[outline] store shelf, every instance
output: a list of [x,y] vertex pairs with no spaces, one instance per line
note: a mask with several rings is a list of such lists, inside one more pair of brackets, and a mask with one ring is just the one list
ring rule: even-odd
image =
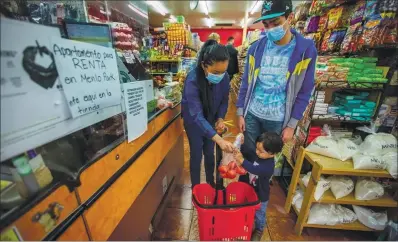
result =
[[150,74],[155,75],[165,75],[170,73],[174,74],[178,74],[174,72],[150,72]]
[[374,231],[373,229],[369,228],[362,224],[357,220],[355,222],[347,224],[328,225],[310,224],[307,223],[303,225],[305,226],[303,227],[319,228],[333,229],[346,230],[368,231]]
[[159,60],[155,59],[150,59],[149,62],[169,62],[167,63],[174,62],[181,62],[181,60],[179,59],[167,59],[169,60],[163,59],[157,59]]
[[[374,231],[374,230],[364,225],[357,220],[356,222],[345,224],[328,225],[310,224],[306,223],[305,222],[304,227],[317,228],[336,229],[343,230],[347,230],[366,231]],[[293,209],[295,212],[297,216],[299,216],[299,212],[295,206],[296,205],[292,205]]]
[[328,157],[308,152],[305,152],[305,158],[312,164],[316,163],[322,167],[322,174],[333,175],[361,176],[378,177],[392,178],[388,172],[384,170],[372,170],[354,169],[352,160],[342,161],[341,160]]
[[313,114],[312,119],[314,121],[315,121],[338,122],[355,123],[362,124],[366,124],[370,123],[370,121],[356,120],[354,119],[357,117],[351,117],[339,115],[324,114]]
[[[396,207],[398,206],[398,202],[393,199],[392,197],[387,194],[384,194],[381,198],[377,199],[364,201],[365,200],[359,200],[355,199],[354,192],[353,192],[346,196],[342,198],[338,199],[335,198],[331,190],[329,188],[323,195],[318,202],[314,200],[316,199],[312,198],[312,202],[316,203],[337,204],[356,205],[363,206],[384,207]],[[302,176],[300,176],[298,183],[300,187],[304,192],[306,188],[304,185],[302,181]]]
[[337,81],[331,81],[327,82],[321,82],[317,83],[317,87],[316,88],[317,90],[321,90],[330,88],[339,89],[346,89],[365,90],[369,89],[373,90],[377,90],[381,91],[384,90],[384,83],[366,82],[357,82]]

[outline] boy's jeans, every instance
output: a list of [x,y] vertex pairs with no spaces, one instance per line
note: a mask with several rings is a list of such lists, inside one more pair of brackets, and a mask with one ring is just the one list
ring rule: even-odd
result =
[[265,132],[276,132],[277,134],[281,134],[283,122],[281,121],[273,121],[261,119],[248,112],[245,118],[245,126],[246,124],[244,135],[244,143],[242,146],[242,153],[247,160],[252,161],[257,160],[256,149],[256,140],[258,136]]
[[263,231],[266,225],[266,210],[268,203],[268,201],[264,202],[261,202],[261,205],[259,210],[256,210],[255,217],[255,229],[261,231]]

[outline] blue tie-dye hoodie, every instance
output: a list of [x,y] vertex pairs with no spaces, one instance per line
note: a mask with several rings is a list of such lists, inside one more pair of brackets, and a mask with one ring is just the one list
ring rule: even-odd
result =
[[[293,29],[290,29],[296,40],[296,45],[289,62],[287,76],[286,99],[286,106],[283,127],[290,127],[295,128],[298,122],[302,117],[307,106],[312,92],[314,88],[315,66],[317,57],[317,51],[313,40],[307,39]],[[237,114],[240,115],[246,116],[251,98],[258,76],[263,53],[268,39],[265,36],[252,44],[247,53],[247,60],[238,97],[237,106]]]

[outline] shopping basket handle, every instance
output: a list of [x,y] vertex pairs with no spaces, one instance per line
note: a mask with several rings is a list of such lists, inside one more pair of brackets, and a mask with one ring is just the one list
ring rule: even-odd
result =
[[[218,191],[221,190],[223,191],[223,202],[224,206],[226,202],[226,197],[225,188],[223,184],[223,179],[218,171],[218,167],[220,166],[222,159],[222,151],[219,145],[217,144],[216,143],[215,156],[215,163],[216,161],[215,170],[216,178],[215,193],[216,191],[215,198],[213,204],[217,204],[218,196]],[[226,127],[222,133],[219,133],[220,136],[228,131]]]

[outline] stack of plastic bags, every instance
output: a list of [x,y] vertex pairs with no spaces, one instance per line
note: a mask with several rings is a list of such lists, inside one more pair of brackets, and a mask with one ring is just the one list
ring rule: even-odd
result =
[[374,133],[376,134],[371,134],[366,137],[363,143],[359,146],[357,154],[353,155],[353,161],[354,169],[370,169],[387,170],[393,178],[398,178],[397,169],[397,139],[393,135],[384,133]]
[[306,151],[310,152],[345,161],[352,158],[353,155],[357,153],[358,146],[352,140],[345,138],[336,139],[330,135],[328,136],[321,136],[317,137],[314,141],[307,146]]
[[358,219],[356,214],[351,210],[347,208],[337,204],[314,204],[310,210],[308,219],[307,223],[310,224],[331,225],[332,226],[337,224],[352,223]]

